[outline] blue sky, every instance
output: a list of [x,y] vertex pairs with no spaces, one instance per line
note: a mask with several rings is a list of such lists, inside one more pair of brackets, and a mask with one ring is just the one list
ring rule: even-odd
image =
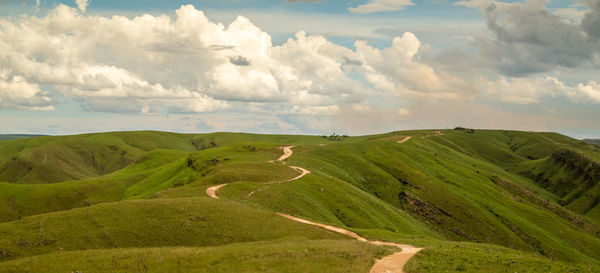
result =
[[264,133],[325,134],[329,133],[364,134],[416,128],[443,128],[457,126],[562,132],[574,137],[600,137],[600,126],[595,117],[600,116],[600,33],[600,4],[598,0],[558,1],[500,1],[478,0],[450,1],[371,0],[365,1],[210,1],[206,0],[186,1],[28,1],[0,0],[0,82],[0,133],[66,134],[102,131],[151,129],[181,132],[238,131]]

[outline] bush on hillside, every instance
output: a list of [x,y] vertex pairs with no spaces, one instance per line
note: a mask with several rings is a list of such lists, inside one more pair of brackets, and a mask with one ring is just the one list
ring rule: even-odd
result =
[[476,130],[460,126],[458,126],[454,128],[454,130],[465,131],[467,133],[473,134],[475,131]]

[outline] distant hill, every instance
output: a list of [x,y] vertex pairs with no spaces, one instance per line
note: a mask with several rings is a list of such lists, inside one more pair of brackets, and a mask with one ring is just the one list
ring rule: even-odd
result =
[[[404,272],[533,272],[600,272],[600,153],[597,146],[559,134],[474,129],[470,130],[419,130],[355,137],[336,137],[231,133],[181,134],[152,131],[100,133],[68,136],[46,136],[0,141],[0,227],[0,272],[291,272],[367,272],[376,260],[393,252],[390,248],[361,242],[320,228],[291,221],[276,214],[281,213],[350,230],[370,240],[392,241],[425,248],[406,264]],[[273,161],[283,155],[282,146],[292,146],[293,155],[282,162]],[[222,184],[216,200],[207,196],[207,188]],[[311,172],[293,182],[299,173],[290,166],[302,167]]]
[[29,138],[34,137],[43,136],[45,135],[26,134],[0,134],[0,140],[7,140],[25,138]]
[[600,146],[600,139],[584,139],[583,141],[594,144],[598,146]]

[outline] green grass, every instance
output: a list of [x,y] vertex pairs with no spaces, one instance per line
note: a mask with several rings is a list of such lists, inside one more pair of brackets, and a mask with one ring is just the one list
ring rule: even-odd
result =
[[118,132],[69,136],[46,136],[5,141],[0,142],[0,181],[26,184],[53,183],[77,179],[77,180],[95,177],[113,172],[131,164],[146,152],[162,149],[186,151],[191,152],[222,145],[258,140],[262,142],[284,144],[313,143],[331,142],[316,136],[257,135],[249,134],[224,133],[202,134],[182,134],[148,131],[139,132]]
[[61,252],[20,259],[0,264],[0,271],[5,272],[115,272],[295,272],[368,272],[375,259],[391,252],[383,248],[356,241],[344,240],[317,240],[313,241],[288,241],[245,243],[239,243],[216,247],[205,247],[199,248],[177,247],[120,249]]
[[[574,261],[597,262],[600,242],[598,238],[574,226],[566,220],[524,199],[508,193],[493,183],[492,178],[498,176],[536,192],[543,196],[552,196],[531,182],[491,163],[444,146],[442,139],[455,132],[451,132],[444,136],[420,139],[416,133],[414,139],[401,145],[387,141],[374,141],[357,143],[349,147],[327,147],[306,150],[298,149],[298,154],[290,159],[290,163],[306,167],[314,172],[323,172],[347,182],[358,188],[410,213],[434,230],[451,239],[492,243],[529,251],[542,252],[551,257]],[[308,201],[297,196],[299,192],[310,188],[299,183],[289,183],[270,188],[263,200],[278,205],[277,209],[282,210],[286,207],[292,207],[304,201],[306,207],[314,206],[315,192],[307,194]],[[355,204],[356,200],[345,203],[331,198],[338,195],[326,193],[330,209],[341,204]],[[342,216],[337,216],[340,222],[355,228],[368,227],[359,222],[344,221]],[[279,201],[273,199],[278,187],[288,188]],[[396,231],[384,225],[376,225],[377,221],[367,220],[373,228]],[[341,188],[330,179],[324,189]],[[331,220],[312,216],[313,219],[336,223]],[[409,231],[408,235],[419,235]],[[489,153],[487,149],[479,154]],[[350,210],[361,211],[356,208]]]
[[[261,135],[239,133],[179,134],[149,131],[109,133],[5,140],[0,143],[0,202],[0,251],[6,265],[14,271],[39,268],[41,264],[49,263],[48,271],[73,271],[78,264],[105,270],[116,259],[114,271],[130,271],[141,257],[155,269],[162,265],[187,271],[261,271],[266,265],[276,271],[289,271],[306,261],[306,272],[328,271],[337,264],[349,263],[339,271],[365,272],[382,250],[351,241],[340,235],[278,217],[274,212],[283,212],[314,221],[347,228],[373,240],[387,240],[426,246],[409,264],[408,272],[507,272],[535,272],[531,267],[547,272],[589,272],[600,265],[600,187],[580,171],[551,160],[556,152],[568,150],[592,162],[600,162],[600,153],[596,146],[558,134],[487,130],[442,130],[442,135],[435,135],[431,129],[366,136],[332,139],[315,136]],[[300,166],[312,171],[308,176],[287,183],[265,184],[289,179],[299,174],[287,166]],[[282,145],[295,145],[293,156],[284,162],[268,163],[281,155]],[[208,186],[230,183],[219,191],[220,200],[209,199],[204,192]],[[212,252],[203,259],[192,261],[192,255]],[[413,137],[402,145],[395,142],[406,136]],[[276,259],[290,259],[290,265],[276,263]],[[164,255],[164,264],[154,261]]]
[[538,272],[543,273],[554,272],[558,273],[565,272],[596,272],[600,269],[599,265],[577,264],[550,260],[538,254],[511,249],[492,245],[482,244],[450,242],[439,242],[435,244],[430,244],[406,264],[405,268],[405,272],[409,273],[426,272],[488,272],[492,273],[509,272]]
[[148,190],[157,189],[176,182],[172,180],[167,181],[161,174],[178,168],[173,162],[185,165],[183,161],[189,153],[181,151],[165,150],[158,150],[146,153],[138,158],[136,163],[118,171],[104,176],[81,180],[77,180],[48,184],[28,184],[0,183],[0,222],[15,220],[26,216],[80,207],[103,202],[119,201],[136,194],[148,195],[148,192],[139,192],[140,186],[129,189],[139,183],[143,185],[151,185]]
[[350,239],[344,236],[312,226],[294,222],[272,213],[225,201],[206,198],[184,198],[174,199],[137,200],[103,204],[90,207],[28,217],[18,221],[0,224],[0,260],[7,260],[59,251],[116,248],[174,246],[217,246],[240,242],[250,242],[268,240],[311,239]]
[[[384,229],[412,236],[438,236],[424,225],[415,220],[408,214],[358,189],[339,180],[319,174],[312,174],[293,182],[271,185],[268,189],[255,193],[244,202],[257,204],[261,207],[310,219],[314,221],[345,227],[372,229]],[[243,183],[227,186],[221,190],[220,195],[228,198],[232,195],[238,195],[238,198],[231,198],[242,203],[251,189],[260,189],[260,186],[245,188]],[[237,190],[241,187],[241,191]]]
[[582,141],[584,141],[588,143],[596,145],[596,146],[600,147],[600,139],[585,139]]

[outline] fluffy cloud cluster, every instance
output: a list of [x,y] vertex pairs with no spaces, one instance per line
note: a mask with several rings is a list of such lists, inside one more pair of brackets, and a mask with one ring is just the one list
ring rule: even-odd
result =
[[523,78],[511,78],[501,77],[495,81],[490,81],[482,79],[479,87],[484,92],[483,94],[495,99],[496,97],[502,101],[520,104],[529,104],[540,103],[543,98],[565,97],[577,103],[591,103],[595,104],[600,103],[600,84],[595,81],[590,81],[586,84],[580,83],[574,86],[567,85],[555,77],[547,77]]
[[38,85],[26,82],[24,78],[19,76],[9,76],[9,70],[0,70],[0,108],[13,109],[36,110],[54,110],[55,99],[49,93],[41,91]]
[[[227,26],[210,21],[203,12],[189,5],[177,9],[174,17],[145,15],[132,18],[121,16],[104,17],[84,14],[88,1],[81,1],[78,9],[60,5],[43,17],[23,17],[13,20],[0,18],[0,109],[53,110],[61,97],[78,102],[85,111],[155,114],[160,113],[201,113],[225,111],[239,121],[249,117],[270,117],[268,124],[246,123],[275,133],[278,128],[291,128],[298,124],[311,124],[311,131],[326,131],[341,120],[354,128],[379,123],[383,130],[395,121],[407,121],[428,116],[432,120],[441,114],[437,109],[445,105],[457,105],[455,111],[468,113],[468,106],[478,115],[490,109],[482,106],[490,101],[522,105],[541,104],[545,98],[562,98],[575,103],[600,104],[600,84],[593,80],[579,83],[541,74],[555,68],[597,64],[599,43],[598,1],[590,0],[588,12],[577,22],[563,20],[535,3],[511,4],[481,0],[470,0],[459,4],[479,8],[485,14],[491,35],[478,38],[475,42],[479,49],[477,53],[438,50],[443,56],[437,56],[412,33],[408,32],[394,38],[388,48],[377,48],[364,41],[356,41],[352,49],[333,43],[323,36],[299,32],[280,45],[272,45],[271,36],[241,15]],[[366,13],[404,7],[409,1],[374,1],[358,7]],[[211,122],[210,129],[226,130],[229,121]],[[432,127],[428,123],[416,127]]]
[[[11,108],[51,109],[56,102],[49,94],[38,90],[40,84],[52,86],[54,90],[81,103],[86,110],[95,111],[152,113],[164,111],[175,112],[207,112],[227,109],[307,114],[338,114],[344,109],[363,109],[356,106],[365,104],[364,97],[372,92],[383,91],[406,97],[417,96],[429,93],[454,98],[470,88],[465,82],[451,75],[437,73],[433,68],[418,60],[418,52],[424,48],[412,32],[396,38],[389,49],[378,50],[359,40],[354,50],[334,44],[322,36],[307,34],[301,31],[280,46],[273,46],[270,36],[241,15],[228,26],[212,22],[200,11],[189,5],[176,9],[176,17],[143,15],[136,18],[87,16],[70,7],[60,5],[43,17],[24,17],[16,21],[0,20],[0,67],[5,69],[3,86],[12,86],[0,89],[5,109],[12,102]],[[28,86],[17,98],[13,91],[16,85]],[[82,11],[88,2],[79,5]],[[29,106],[21,102],[27,98]]]
[[418,57],[418,52],[424,48],[415,35],[411,33],[404,33],[403,36],[394,38],[391,47],[386,49],[380,50],[372,47],[361,41],[355,43],[358,62],[362,64],[359,70],[365,77],[376,89],[388,91],[402,97],[418,97],[427,96],[435,98],[461,98],[470,97],[474,90],[467,82],[455,76],[445,73],[437,73],[434,68],[420,61]]
[[[83,12],[85,12],[87,8],[88,4],[89,6],[89,1],[87,0],[76,0],[76,3],[79,9]],[[38,5],[39,7],[39,4]]]
[[551,71],[557,67],[576,67],[582,65],[589,65],[600,66],[599,54],[600,50],[600,0],[583,0],[589,9],[580,22],[565,20],[558,15],[550,12],[545,6],[546,0],[533,0],[522,3],[517,2],[511,3],[486,0],[463,0],[455,4],[470,7],[481,10],[486,19],[491,36],[479,38],[477,46],[480,50],[480,55],[487,61],[487,65],[495,67],[504,74],[512,76],[520,76],[535,73]]

